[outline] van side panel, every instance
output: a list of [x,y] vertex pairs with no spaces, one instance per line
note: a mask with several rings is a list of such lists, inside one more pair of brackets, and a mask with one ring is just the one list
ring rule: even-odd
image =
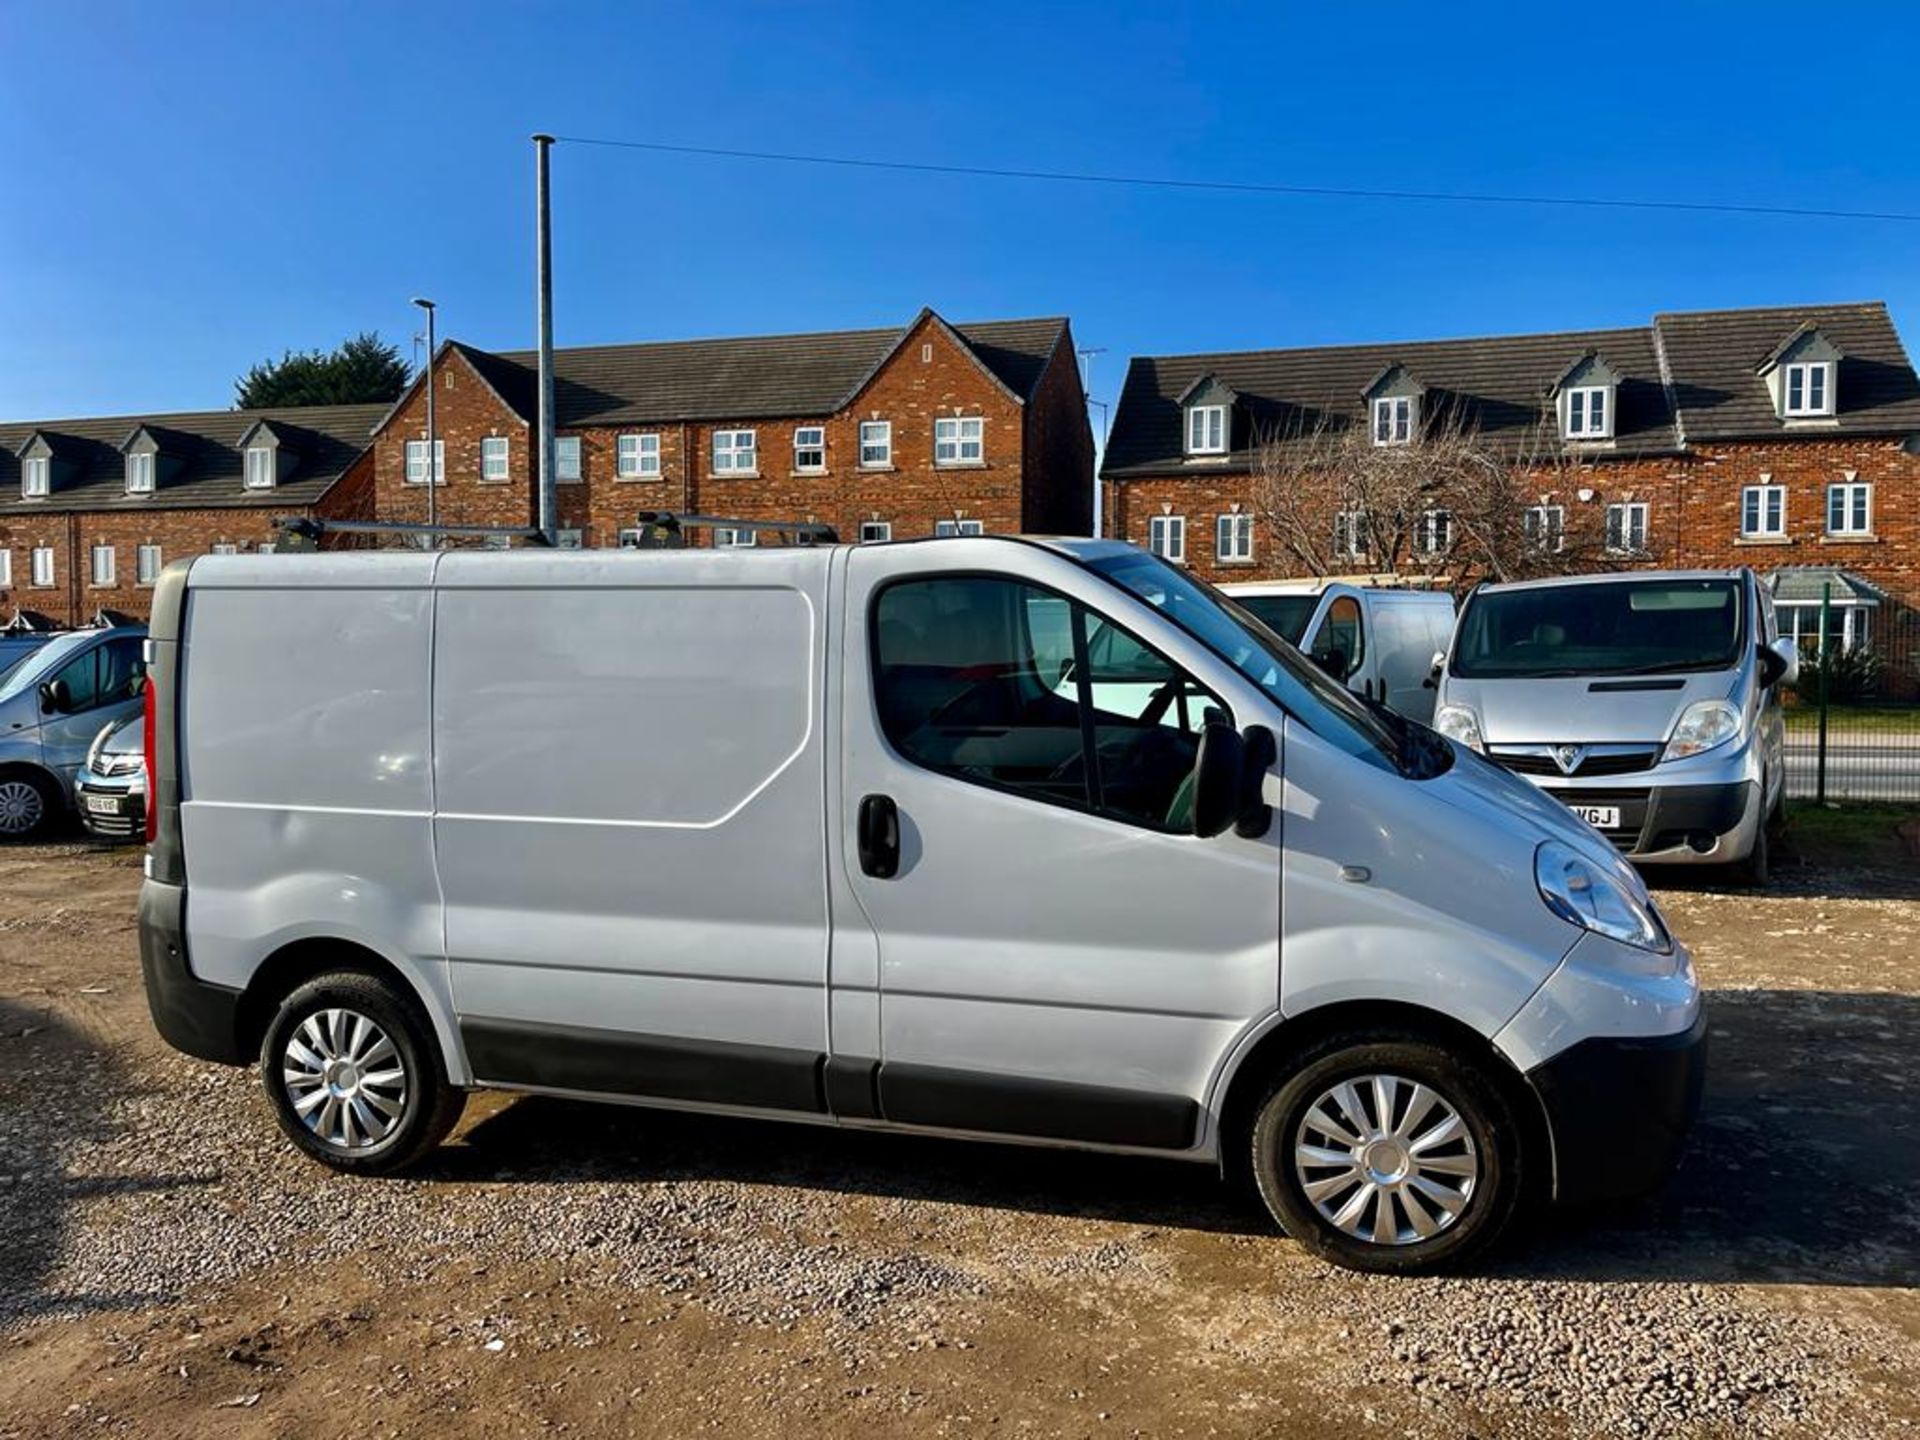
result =
[[270,559],[241,565],[201,562],[189,592],[181,670],[181,827],[187,879],[187,924],[194,971],[203,980],[244,988],[261,961],[290,942],[317,936],[360,943],[402,969],[426,1001],[456,1079],[463,1068],[451,1029],[431,842],[428,749],[431,596],[424,567],[411,567],[377,588],[333,588],[312,567],[275,584]]
[[442,569],[436,664],[437,840],[454,995],[480,1080],[786,1109],[821,1109],[817,1071],[826,1050],[827,938],[823,827],[824,744],[820,725],[826,554],[636,555],[469,566],[450,555]]

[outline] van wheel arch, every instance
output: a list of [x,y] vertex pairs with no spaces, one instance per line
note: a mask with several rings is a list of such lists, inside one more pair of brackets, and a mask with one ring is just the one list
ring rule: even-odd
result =
[[[338,938],[314,937],[289,943],[263,960],[242,995],[235,1016],[235,1041],[242,1057],[256,1056],[282,1003],[298,988],[321,973],[345,971],[366,974],[394,988],[397,993],[410,997],[428,1020],[428,1033],[434,1033],[430,1001],[404,971],[379,953],[359,943]],[[451,1073],[444,1054],[441,1058],[442,1074]]]
[[1223,1102],[1218,1109],[1217,1145],[1223,1178],[1252,1192],[1253,1182],[1249,1150],[1242,1142],[1269,1087],[1298,1063],[1296,1059],[1321,1040],[1337,1034],[1391,1028],[1425,1037],[1482,1066],[1489,1079],[1499,1087],[1522,1125],[1523,1173],[1531,1177],[1524,1203],[1549,1196],[1554,1168],[1551,1135],[1544,1106],[1537,1092],[1485,1036],[1452,1017],[1414,1005],[1390,1001],[1346,1001],[1323,1006],[1283,1021],[1258,1040],[1230,1077]]

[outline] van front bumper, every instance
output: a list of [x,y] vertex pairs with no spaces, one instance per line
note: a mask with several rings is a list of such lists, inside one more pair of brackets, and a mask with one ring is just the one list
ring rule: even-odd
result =
[[1706,1015],[1703,1007],[1691,1027],[1675,1034],[1650,1037],[1595,1037],[1580,1042],[1533,1070],[1527,1076],[1543,1106],[1552,1136],[1556,1201],[1573,1205],[1614,1202],[1641,1197],[1657,1190],[1676,1166],[1701,1101],[1706,1065]]
[[184,932],[185,888],[149,879],[143,883],[137,912],[143,975],[150,1011],[159,1034],[173,1047],[196,1058],[228,1064],[248,1063],[237,1042],[237,1015],[241,991],[199,980],[191,971]]
[[1761,785],[1755,779],[1699,784],[1659,784],[1588,786],[1536,782],[1542,789],[1570,807],[1599,807],[1617,812],[1618,822],[1599,827],[1623,854],[1637,862],[1659,864],[1721,864],[1744,859],[1752,850],[1762,815]]

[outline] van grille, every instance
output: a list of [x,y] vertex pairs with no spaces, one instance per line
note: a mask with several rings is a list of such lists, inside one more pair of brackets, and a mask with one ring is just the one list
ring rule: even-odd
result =
[[1658,760],[1660,749],[1655,745],[1626,750],[1587,754],[1572,771],[1563,771],[1550,754],[1492,751],[1488,755],[1494,762],[1515,773],[1527,775],[1593,777],[1635,773],[1650,769]]

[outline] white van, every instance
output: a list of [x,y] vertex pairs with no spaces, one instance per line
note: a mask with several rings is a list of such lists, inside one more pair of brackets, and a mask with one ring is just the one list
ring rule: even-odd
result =
[[[1110,541],[949,538],[890,544],[716,551],[357,553],[202,558],[168,569],[154,595],[150,758],[154,832],[139,917],[147,989],[160,1033],[191,1055],[259,1067],[279,1123],[304,1152],[343,1171],[392,1172],[441,1142],[471,1087],[496,1087],[818,1123],[1175,1156],[1249,1174],[1287,1232],[1338,1263],[1396,1272],[1461,1262],[1497,1237],[1524,1198],[1618,1196],[1656,1186],[1674,1160],[1700,1092],[1705,1022],[1693,968],[1630,866],[1556,801],[1434,733],[1363,706],[1285,643],[1236,621],[1211,589],[1135,547]],[[1096,641],[1111,628],[1160,667],[1162,695],[1139,716],[1097,710]],[[1077,658],[1075,694],[1057,693],[1063,646]]]
[[1308,580],[1228,584],[1221,590],[1363,698],[1375,700],[1420,723],[1430,724],[1435,711],[1435,659],[1448,649],[1455,618],[1453,599],[1446,591],[1332,581]]

